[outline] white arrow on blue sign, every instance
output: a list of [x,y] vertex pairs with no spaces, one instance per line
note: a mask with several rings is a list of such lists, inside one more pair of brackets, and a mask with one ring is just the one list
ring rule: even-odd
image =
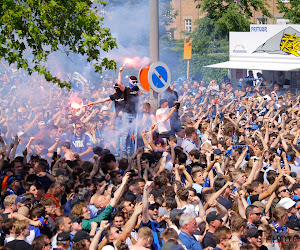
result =
[[159,93],[163,92],[169,87],[171,80],[171,75],[170,71],[168,67],[165,63],[161,62],[154,62],[150,67],[148,74],[148,80],[150,85],[153,90]]

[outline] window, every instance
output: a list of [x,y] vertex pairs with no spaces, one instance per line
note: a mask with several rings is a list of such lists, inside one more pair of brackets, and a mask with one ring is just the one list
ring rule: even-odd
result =
[[267,18],[257,18],[257,24],[267,24]]
[[278,25],[279,24],[284,25],[289,23],[289,20],[287,19],[281,18],[277,18],[276,20]]
[[191,19],[185,19],[185,31],[187,32],[191,32],[191,23],[192,25]]

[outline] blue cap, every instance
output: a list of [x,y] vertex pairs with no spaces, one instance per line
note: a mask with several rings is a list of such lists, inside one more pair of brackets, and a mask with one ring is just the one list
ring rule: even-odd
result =
[[257,130],[258,129],[258,125],[254,125],[248,128],[251,128],[249,129]]
[[19,195],[16,199],[15,201],[15,205],[19,204],[17,203],[22,203],[27,200],[30,200],[30,198],[23,195]]

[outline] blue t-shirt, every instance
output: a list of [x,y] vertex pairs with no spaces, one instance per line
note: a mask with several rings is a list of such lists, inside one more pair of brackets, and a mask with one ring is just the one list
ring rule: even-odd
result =
[[[71,138],[71,143],[70,141],[72,151],[75,152],[79,154],[84,152],[89,148],[87,147],[92,147],[89,136],[85,134],[82,134],[79,136],[75,134],[73,134]],[[88,159],[93,156],[88,155],[84,155],[83,160],[88,160]]]
[[179,238],[182,243],[187,249],[188,250],[202,250],[202,246],[201,245],[196,239],[194,236],[190,236],[190,235],[182,231],[181,231],[179,235]]

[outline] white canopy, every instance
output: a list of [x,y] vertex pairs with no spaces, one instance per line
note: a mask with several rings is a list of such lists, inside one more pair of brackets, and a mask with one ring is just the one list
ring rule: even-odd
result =
[[216,68],[235,69],[239,69],[258,70],[262,70],[283,71],[295,71],[300,70],[300,64],[288,63],[267,62],[259,62],[235,61],[228,61],[220,63],[205,66],[205,67],[210,68]]
[[299,44],[300,40],[300,25],[251,25],[250,32],[230,32],[229,37],[229,56],[230,60],[225,62],[206,66],[204,67],[213,68],[241,69],[256,70],[285,71],[296,71],[300,70],[300,48]]

